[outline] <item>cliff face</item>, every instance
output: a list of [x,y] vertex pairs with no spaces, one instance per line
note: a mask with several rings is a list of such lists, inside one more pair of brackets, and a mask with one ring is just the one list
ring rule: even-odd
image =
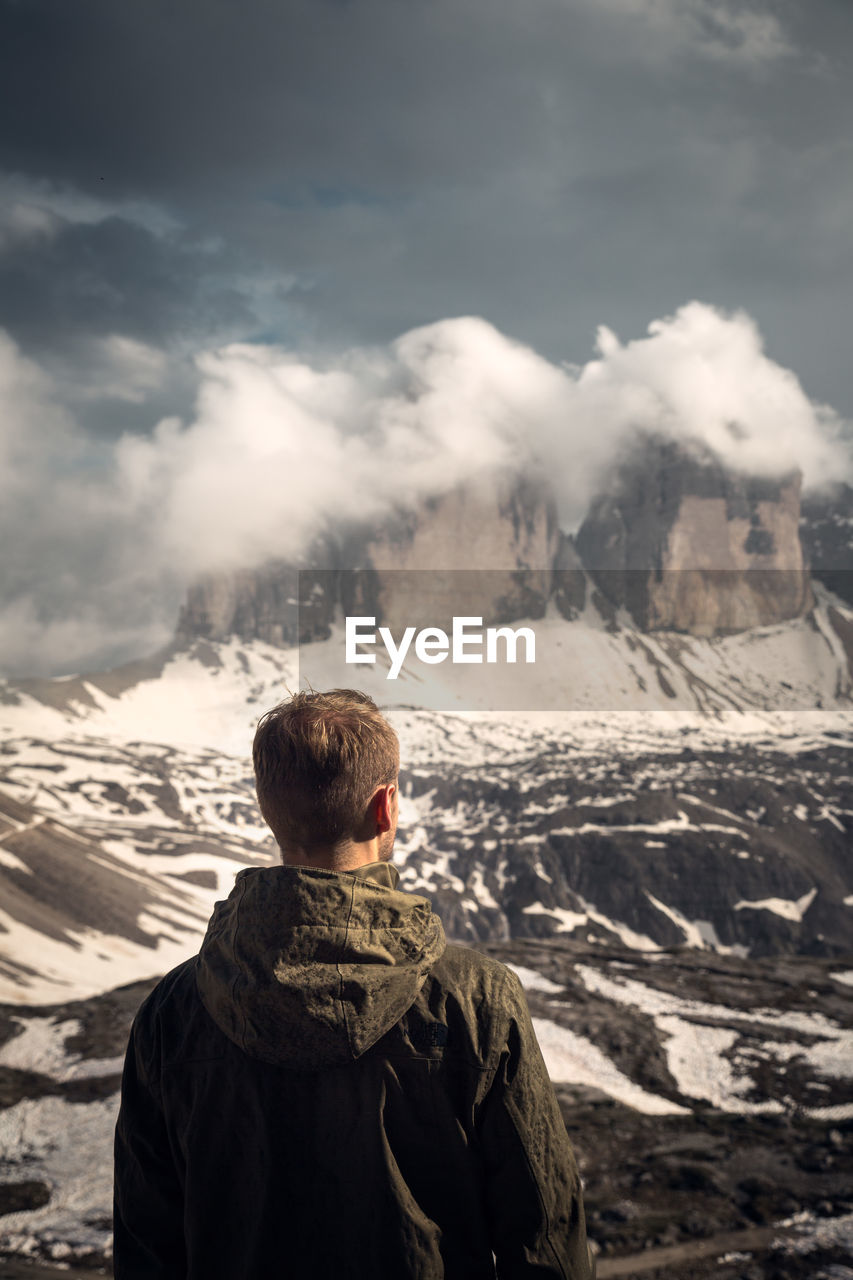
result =
[[481,616],[486,626],[544,614],[551,587],[551,570],[559,540],[554,502],[544,484],[520,478],[492,476],[426,501],[414,512],[400,512],[377,528],[352,527],[315,543],[300,564],[280,560],[269,562],[261,568],[206,576],[191,587],[178,624],[178,640],[200,637],[216,640],[234,636],[284,646],[327,637],[338,604],[345,613],[375,616],[379,625],[449,626],[453,614]]
[[813,603],[799,534],[800,480],[796,473],[775,481],[728,473],[712,458],[689,454],[673,443],[649,442],[619,468],[609,493],[597,498],[576,537],[581,559],[604,596],[614,605],[626,607],[642,630],[675,630],[696,635],[728,634],[804,615]]
[[243,640],[258,639],[277,646],[290,646],[300,642],[326,638],[329,634],[336,604],[336,569],[338,549],[330,539],[317,541],[303,564],[275,560],[259,568],[203,576],[190,588],[179,618],[177,636],[178,642],[201,637],[217,641],[236,636]]
[[354,572],[342,578],[342,604],[347,614],[369,614],[393,630],[405,625],[450,627],[453,614],[483,617],[484,625],[499,625],[522,617],[537,618],[544,614],[551,588],[551,576],[559,539],[554,502],[546,486],[528,479],[504,477],[484,479],[455,489],[440,498],[426,501],[418,512],[401,514],[376,530],[351,537],[344,558]]
[[594,581],[596,607],[607,616],[622,606],[641,630],[668,630],[703,636],[738,632],[803,616],[813,603],[800,529],[820,577],[849,600],[853,538],[853,490],[844,485],[840,496],[811,501],[801,524],[799,474],[772,481],[730,473],[713,459],[669,442],[646,440],[617,469],[605,493],[597,497],[574,540],[558,531],[554,501],[547,482],[503,475],[485,477],[394,515],[378,527],[349,527],[317,541],[300,564],[276,560],[257,570],[209,576],[191,588],[179,624],[178,638],[239,636],[283,646],[328,637],[335,612],[376,617],[378,625],[448,628],[453,615],[478,615],[487,627],[543,616],[550,599],[565,618],[576,618],[586,604],[587,576]]

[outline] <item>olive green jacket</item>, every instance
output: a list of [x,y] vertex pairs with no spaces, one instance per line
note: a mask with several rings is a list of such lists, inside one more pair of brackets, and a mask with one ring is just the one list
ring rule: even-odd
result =
[[348,873],[283,866],[242,871],[228,900],[216,904],[200,954],[169,973],[140,1007],[130,1035],[115,1142],[115,1275],[118,1280],[371,1280],[483,1280],[487,1277],[591,1278],[578,1171],[517,978],[508,968],[470,949],[446,944],[441,924],[425,898],[397,890],[397,870],[385,862]]

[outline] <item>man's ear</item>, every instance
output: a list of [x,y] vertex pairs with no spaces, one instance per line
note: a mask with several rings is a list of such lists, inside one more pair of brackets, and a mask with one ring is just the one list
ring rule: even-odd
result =
[[382,787],[375,793],[372,802],[373,813],[378,834],[390,830],[393,824],[393,816],[394,800],[397,790],[396,782]]

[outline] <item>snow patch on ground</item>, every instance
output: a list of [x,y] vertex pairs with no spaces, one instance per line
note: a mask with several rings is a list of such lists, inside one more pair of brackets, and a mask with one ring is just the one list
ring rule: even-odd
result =
[[683,811],[679,811],[676,818],[660,820],[654,823],[621,824],[615,828],[611,825],[586,822],[580,825],[553,829],[550,834],[554,836],[570,836],[574,837],[589,834],[601,834],[610,835],[626,833],[669,834],[680,834],[688,831],[713,832],[743,836],[743,828],[706,823],[693,823]]
[[671,920],[683,932],[686,945],[700,950],[710,948],[721,954],[735,954],[745,958],[749,953],[749,949],[741,945],[725,946],[721,943],[712,922],[704,920],[690,921],[678,910],[661,902],[647,890],[645,895],[653,905]]
[[556,927],[556,932],[571,932],[588,924],[589,917],[587,913],[577,913],[565,908],[555,907],[547,907],[538,901],[523,908],[523,914],[532,915],[546,915],[560,922]]
[[536,991],[547,994],[560,994],[565,992],[565,987],[556,983],[534,970],[514,963],[506,965],[518,976],[525,990]]
[[[67,933],[67,941],[55,939],[16,921],[0,909],[0,925],[5,953],[19,966],[12,977],[0,976],[0,1001],[40,1005],[86,998],[128,983],[151,977],[159,977],[196,952],[206,929],[208,915],[200,915],[194,929],[182,927],[168,939],[160,937],[152,947],[90,929]],[[140,919],[142,927],[147,920],[153,931],[160,933],[162,921],[154,916]]]
[[500,905],[490,891],[484,880],[482,869],[478,867],[470,874],[470,887],[478,904],[494,910],[501,910]]
[[12,870],[18,871],[31,876],[33,875],[32,869],[12,852],[4,848],[0,845],[0,865]]
[[[610,978],[591,966],[580,964],[574,970],[588,990],[618,1004],[630,1005],[651,1016],[663,1035],[669,1068],[683,1096],[709,1102],[722,1111],[745,1113],[776,1112],[784,1109],[779,1102],[751,1102],[743,1096],[754,1088],[751,1071],[736,1072],[737,1063],[754,1065],[754,1050],[736,1050],[740,1033],[729,1025],[733,1020],[764,1032],[761,1045],[762,1054],[786,1062],[801,1059],[817,1074],[838,1080],[853,1078],[853,1031],[841,1027],[819,1013],[786,1012],[763,1009],[744,1011],[676,996],[626,977]],[[811,1043],[784,1043],[784,1032],[794,1031],[811,1038]],[[806,1113],[814,1118],[842,1118],[824,1116],[816,1109],[806,1109]]]
[[14,1020],[23,1029],[0,1047],[0,1065],[17,1069],[34,1071],[61,1082],[90,1078],[122,1072],[123,1056],[106,1059],[88,1059],[70,1055],[65,1047],[66,1040],[78,1035],[82,1028],[79,1020],[38,1017],[26,1018],[16,1016]]
[[784,1227],[793,1226],[797,1227],[797,1236],[777,1239],[773,1243],[773,1248],[787,1254],[805,1254],[820,1250],[841,1249],[853,1254],[853,1214],[848,1214],[835,1218],[818,1218],[805,1211],[778,1224]]
[[[120,1098],[116,1096],[87,1104],[71,1103],[57,1096],[23,1101],[0,1113],[0,1182],[43,1181],[51,1190],[51,1200],[39,1209],[6,1214],[0,1220],[0,1252],[33,1256],[46,1250],[56,1260],[94,1250],[111,1251],[112,1161],[105,1156],[111,1149]],[[92,1158],[98,1152],[106,1158]]]
[[776,898],[771,898],[753,901],[742,900],[735,904],[734,909],[739,911],[744,909],[759,910],[767,910],[787,920],[798,923],[802,922],[802,918],[813,902],[818,892],[817,888],[814,888],[797,900],[787,900]]
[[660,949],[658,944],[646,935],[639,934],[623,923],[611,919],[583,900],[579,898],[583,910],[578,912],[556,906],[548,907],[538,901],[523,908],[523,914],[548,916],[560,922],[554,932],[561,933],[570,933],[594,923],[616,936],[629,948],[646,951],[656,951]]
[[713,1027],[669,1015],[658,1015],[654,1021],[663,1034],[669,1069],[681,1094],[686,1097],[708,1102],[720,1111],[747,1113],[780,1113],[784,1108],[776,1101],[750,1103],[742,1096],[753,1088],[750,1076],[736,1076],[726,1055],[732,1050],[738,1038],[738,1033],[727,1028]]
[[592,1042],[550,1020],[533,1017],[533,1023],[550,1078],[554,1083],[581,1084],[595,1087],[617,1100],[645,1114],[656,1115],[686,1114],[689,1109],[671,1101],[649,1093],[625,1076]]
[[429,860],[421,860],[416,871],[412,866],[404,865],[401,871],[401,883],[403,888],[412,892],[435,892],[444,887],[450,888],[460,894],[464,894],[466,886],[461,879],[450,871],[452,855],[448,853],[434,853]]

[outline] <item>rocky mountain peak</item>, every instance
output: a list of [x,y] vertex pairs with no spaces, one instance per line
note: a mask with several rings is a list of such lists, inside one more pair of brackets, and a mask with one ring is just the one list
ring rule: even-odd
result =
[[376,529],[358,531],[347,542],[343,560],[351,570],[342,586],[342,603],[347,613],[368,613],[393,628],[408,625],[450,626],[453,613],[480,616],[486,625],[506,623],[521,617],[538,618],[544,614],[552,584],[552,571],[559,543],[555,502],[549,486],[543,480],[503,473],[478,478],[422,503],[418,510],[401,512]]
[[727,634],[803,616],[813,602],[799,534],[801,476],[796,471],[778,478],[748,476],[727,470],[713,455],[669,441],[647,438],[617,467],[606,491],[596,498],[577,534],[577,549],[584,564],[605,597],[615,605],[626,607],[642,630],[675,630],[696,635]]
[[[843,485],[841,518],[834,498],[811,499],[801,512],[799,472],[769,479],[730,471],[706,448],[645,436],[618,462],[573,539],[557,529],[555,499],[548,478],[491,473],[392,513],[381,524],[340,526],[315,542],[300,562],[275,560],[257,569],[207,576],[191,588],[179,624],[178,639],[241,637],[284,646],[328,636],[336,611],[373,616],[384,625],[447,625],[449,611],[481,616],[487,626],[543,616],[550,599],[567,619],[582,611],[590,578],[605,615],[624,607],[640,630],[665,630],[703,636],[731,634],[804,616],[814,604],[809,579],[810,558],[833,590],[849,590],[853,516],[853,489]],[[458,593],[465,608],[448,606]]]
[[[327,637],[337,606],[349,613],[368,613],[392,628],[401,624],[448,624],[448,602],[464,593],[464,606],[454,610],[482,616],[486,625],[543,615],[551,589],[551,576],[559,541],[554,497],[544,480],[493,472],[423,501],[414,509],[400,507],[379,525],[343,525],[315,542],[299,562],[274,559],[258,569],[208,575],[192,585],[178,623],[179,642],[197,638],[220,640],[232,635],[284,646]],[[430,590],[423,570],[430,570]]]

